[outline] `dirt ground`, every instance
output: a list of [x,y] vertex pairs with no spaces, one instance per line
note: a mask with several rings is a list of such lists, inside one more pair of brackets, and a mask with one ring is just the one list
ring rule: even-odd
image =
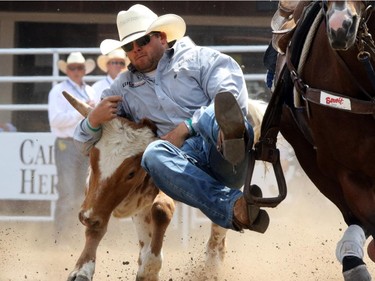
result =
[[[248,231],[244,233],[228,232],[226,259],[216,277],[207,279],[204,275],[204,251],[211,224],[205,221],[186,227],[178,216],[167,231],[164,250],[164,263],[161,272],[161,280],[189,280],[193,281],[210,280],[220,281],[247,280],[267,281],[271,280],[284,281],[342,280],[341,267],[334,254],[336,244],[346,227],[337,209],[321,195],[317,189],[304,176],[295,176],[289,183],[289,191],[287,199],[276,208],[268,210],[272,221],[265,235]],[[52,236],[52,222],[0,222],[0,281],[10,280],[14,281],[29,280],[35,281],[58,280],[65,280],[73,268],[83,246],[83,227],[77,223],[77,229],[72,229],[71,233],[57,240]],[[106,281],[121,280],[135,280],[137,264],[138,247],[134,229],[130,222],[112,219],[107,234],[99,247],[94,280]],[[375,267],[366,255],[365,260],[371,273],[375,277]]]

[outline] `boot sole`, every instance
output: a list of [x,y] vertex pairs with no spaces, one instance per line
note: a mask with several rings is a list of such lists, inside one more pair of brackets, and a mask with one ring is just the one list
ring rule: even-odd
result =
[[231,93],[227,92],[218,93],[215,98],[215,114],[217,122],[223,134],[224,139],[222,143],[223,155],[225,159],[233,165],[237,165],[239,163],[244,159],[245,155],[245,142],[244,137],[245,129],[244,117],[242,112],[235,98]]

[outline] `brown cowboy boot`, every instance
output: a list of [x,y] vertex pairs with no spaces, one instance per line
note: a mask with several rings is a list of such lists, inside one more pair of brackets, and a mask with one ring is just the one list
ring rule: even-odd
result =
[[[235,203],[233,213],[233,224],[236,230],[241,231],[247,229],[261,233],[264,233],[267,229],[269,225],[269,217],[267,212],[254,205],[247,204],[245,197],[248,197],[245,195],[239,198]],[[252,190],[252,194],[258,197],[262,197],[262,191],[258,186],[254,186]]]
[[227,92],[217,93],[215,100],[215,114],[216,120],[220,128],[217,145],[218,150],[222,152],[223,157],[234,166],[241,162],[244,158],[246,150],[245,136],[245,123],[244,116],[233,94]]

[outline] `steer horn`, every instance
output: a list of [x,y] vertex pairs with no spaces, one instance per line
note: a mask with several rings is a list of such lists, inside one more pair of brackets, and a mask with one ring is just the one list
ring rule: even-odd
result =
[[65,91],[61,92],[68,101],[82,116],[87,117],[90,112],[93,108],[87,104],[78,99],[69,93]]

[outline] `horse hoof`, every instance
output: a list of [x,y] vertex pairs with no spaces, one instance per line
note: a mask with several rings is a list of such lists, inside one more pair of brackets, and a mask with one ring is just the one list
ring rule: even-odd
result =
[[344,280],[347,281],[370,281],[372,280],[370,275],[367,269],[366,265],[360,265],[356,267],[347,271],[343,272]]

